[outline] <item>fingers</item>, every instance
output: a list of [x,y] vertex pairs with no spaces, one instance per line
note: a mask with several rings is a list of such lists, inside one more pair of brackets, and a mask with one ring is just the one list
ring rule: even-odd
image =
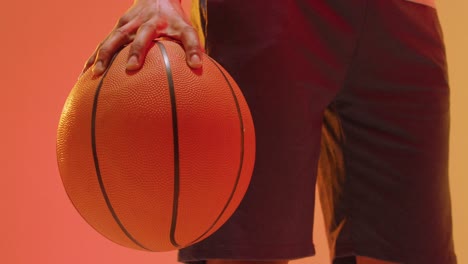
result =
[[133,21],[126,24],[113,30],[109,37],[100,44],[95,52],[88,61],[85,66],[86,69],[93,65],[92,70],[94,76],[99,76],[104,72],[113,56],[121,47],[131,42],[133,37],[132,31],[134,31],[138,26],[137,22]]
[[192,68],[196,69],[202,67],[202,51],[198,35],[195,29],[188,25],[183,28],[181,33],[180,40],[185,49],[186,55],[187,64]]
[[[82,70],[81,75],[85,72],[94,64],[97,52],[95,51],[92,55],[87,61],[85,64],[83,69]],[[100,46],[99,44],[98,49]]]
[[127,66],[127,70],[138,70],[142,67],[150,45],[155,38],[162,36],[168,36],[176,40],[180,40],[186,53],[187,62],[188,66],[195,69],[202,67],[202,52],[197,33],[194,28],[187,24],[182,20],[177,23],[173,23],[171,28],[169,29],[166,20],[160,20],[159,23],[150,21],[143,24],[138,31],[132,44],[131,43]]
[[93,76],[98,76],[104,73],[115,53],[125,45],[133,42],[130,46],[128,61],[126,66],[127,70],[139,70],[142,66],[145,60],[150,45],[154,39],[163,36],[169,37],[173,39],[181,41],[185,51],[188,66],[192,68],[198,68],[202,67],[202,51],[197,33],[185,17],[184,13],[180,5],[175,2],[169,1],[155,1],[149,1],[135,2],[134,6],[119,20],[115,28],[103,42],[98,46],[93,54],[86,63],[82,72],[83,73],[89,69],[93,71]]
[[135,70],[139,70],[142,66],[146,57],[148,49],[153,39],[157,38],[156,24],[148,22],[142,25],[139,29],[132,44],[131,43],[129,54],[128,61],[126,66],[127,70],[133,71]]

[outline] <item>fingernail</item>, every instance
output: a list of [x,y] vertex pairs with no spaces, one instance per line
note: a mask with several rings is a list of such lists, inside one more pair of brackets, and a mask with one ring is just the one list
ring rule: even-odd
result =
[[92,70],[95,76],[98,75],[100,75],[104,70],[104,69],[102,61],[99,61],[94,65]]
[[201,60],[198,54],[193,54],[190,58],[191,64],[194,65],[198,66],[201,65]]
[[128,61],[127,64],[127,69],[131,70],[138,66],[138,59],[136,55],[132,55]]

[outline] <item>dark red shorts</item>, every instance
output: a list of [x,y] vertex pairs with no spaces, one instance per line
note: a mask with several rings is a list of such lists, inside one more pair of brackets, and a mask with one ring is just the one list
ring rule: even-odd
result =
[[231,73],[240,86],[251,108],[257,134],[257,157],[251,185],[242,203],[230,220],[208,239],[179,251],[179,262],[189,262],[210,259],[266,260],[294,259],[315,255],[312,236],[316,182],[318,185],[330,247],[337,264],[342,257],[359,255],[406,264],[455,264],[456,260],[453,248],[450,199],[448,178],[449,92],[444,42],[436,10],[431,7],[401,0],[291,0],[269,1],[235,0],[208,0],[207,51]]

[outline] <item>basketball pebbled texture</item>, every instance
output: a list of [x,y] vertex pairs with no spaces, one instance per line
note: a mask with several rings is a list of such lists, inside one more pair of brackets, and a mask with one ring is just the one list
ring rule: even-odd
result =
[[93,78],[90,70],[84,73],[71,91],[65,103],[58,127],[57,140],[57,160],[62,181],[70,200],[84,219],[101,234],[118,244],[135,249],[151,251],[165,251],[187,247],[211,235],[231,216],[244,196],[250,181],[255,159],[255,136],[253,123],[248,106],[238,86],[229,74],[212,59],[204,54],[202,70],[192,70],[186,64],[184,51],[179,44],[169,41],[153,42],[142,70],[128,73],[125,69],[129,47],[123,48],[116,56],[106,72],[99,78]]

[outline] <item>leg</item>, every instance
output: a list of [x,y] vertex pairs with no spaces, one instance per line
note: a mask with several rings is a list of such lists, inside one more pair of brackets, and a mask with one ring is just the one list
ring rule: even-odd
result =
[[448,181],[449,93],[444,47],[436,13],[433,8],[405,1],[395,0],[371,0],[369,6],[364,31],[344,88],[337,97],[333,105],[326,113],[320,178],[319,178],[321,197],[332,249],[339,256],[359,255],[370,258],[359,258],[357,262],[370,263],[380,261],[410,264],[434,263],[455,264],[456,258],[453,249],[450,196]]

